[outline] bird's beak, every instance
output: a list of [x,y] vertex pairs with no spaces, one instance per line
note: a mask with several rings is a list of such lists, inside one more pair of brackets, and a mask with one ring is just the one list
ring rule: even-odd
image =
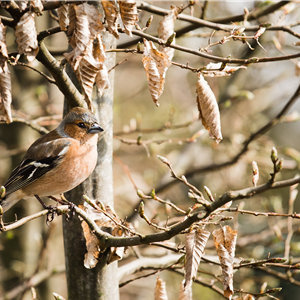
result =
[[93,133],[91,134],[98,133],[104,131],[104,129],[96,123],[95,123],[86,131],[89,133]]

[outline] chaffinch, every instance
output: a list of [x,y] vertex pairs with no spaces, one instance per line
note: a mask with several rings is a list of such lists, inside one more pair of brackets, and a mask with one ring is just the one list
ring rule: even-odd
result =
[[104,130],[98,125],[96,117],[88,110],[78,107],[74,107],[64,118],[57,128],[35,141],[29,148],[22,161],[14,170],[4,185],[6,192],[4,198],[0,200],[0,204],[5,212],[19,200],[30,196],[34,196],[40,201],[39,196],[49,196],[63,193],[72,189],[84,181],[92,172],[96,166],[97,158],[97,133]]

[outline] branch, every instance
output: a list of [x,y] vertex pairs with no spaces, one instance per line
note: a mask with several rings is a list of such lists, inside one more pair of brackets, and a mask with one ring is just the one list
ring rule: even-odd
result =
[[[255,140],[270,130],[274,126],[279,123],[284,115],[286,114],[293,104],[297,101],[300,94],[300,84],[297,89],[293,95],[286,104],[277,115],[266,124],[255,132],[251,134],[249,138],[244,142],[243,147],[231,160],[221,163],[217,164],[213,164],[195,169],[187,172],[185,175],[186,178],[189,178],[197,174],[216,171],[229,166],[233,165],[239,161],[239,160],[248,150],[249,145]],[[173,180],[169,182],[156,188],[156,192],[158,193],[170,187],[179,181]]]
[[35,287],[41,283],[54,275],[60,274],[64,272],[65,272],[65,267],[64,265],[53,268],[52,270],[43,270],[35,274],[30,278],[26,279],[20,284],[12,289],[0,295],[0,300],[7,300],[14,299],[19,295],[30,289],[31,287]]
[[265,192],[265,191],[291,186],[295,184],[300,183],[300,176],[294,178],[276,182],[272,183],[269,182],[265,184],[259,186],[243,189],[244,190],[226,192],[220,197],[213,202],[207,210],[207,216],[212,212],[219,208],[228,202],[233,201],[235,201],[252,197],[255,195]]
[[[13,122],[17,122],[26,124],[27,125],[33,129],[37,131],[41,134],[46,134],[50,131],[44,127],[39,125],[35,120],[28,120],[24,118],[20,117],[14,117],[12,118]],[[6,123],[6,119],[4,117],[0,116],[0,125],[3,121],[3,123]]]
[[[244,14],[224,18],[210,21],[207,21],[200,19],[184,14],[179,14],[177,18],[179,20],[190,22],[200,26],[195,27],[193,29],[201,27],[205,27],[214,26],[211,24],[217,23],[222,24],[234,22],[239,22],[244,20]],[[272,5],[271,5],[266,8],[249,13],[247,20],[250,21],[258,19],[262,16],[267,15],[276,11],[287,4],[292,1],[281,1]],[[171,11],[143,2],[139,2],[138,9],[144,10],[155,14],[163,16],[167,15]]]
[[75,210],[88,224],[99,240],[100,246],[101,248],[112,247],[135,246],[135,245],[148,244],[161,241],[168,240],[188,228],[194,223],[202,220],[208,217],[214,211],[230,201],[235,201],[252,197],[255,195],[262,193],[268,190],[276,189],[290,186],[300,182],[300,176],[291,179],[275,182],[271,184],[269,182],[259,186],[236,191],[227,192],[213,202],[210,206],[206,206],[206,209],[196,213],[187,216],[181,223],[170,226],[168,231],[165,231],[142,236],[120,237],[114,237],[100,229],[93,220],[91,220],[85,212],[75,206]]
[[170,265],[176,263],[182,255],[180,254],[172,254],[170,255],[169,255],[158,258],[157,257],[153,258],[144,257],[137,259],[118,268],[118,279],[119,281],[126,276],[140,271],[148,267],[160,268],[160,269]]
[[[300,52],[295,54],[276,57],[266,57],[260,58],[256,57],[252,57],[248,59],[241,59],[225,58],[212,55],[202,52],[198,50],[195,50],[174,44],[169,45],[164,41],[158,38],[140,31],[136,30],[131,30],[132,34],[136,35],[156,43],[160,45],[165,46],[184,52],[198,56],[215,61],[226,63],[244,65],[248,65],[254,63],[261,63],[279,61],[288,60],[300,57]],[[119,29],[120,32],[124,33],[126,29]],[[122,47],[126,47],[123,44]]]
[[[180,20],[188,22],[192,24],[185,27],[176,31],[176,36],[179,37],[191,31],[202,27],[206,27],[211,28],[217,30],[221,30],[228,31],[232,30],[234,25],[222,25],[226,23],[239,22],[244,21],[244,14],[215,20],[207,21],[187,15],[183,14],[179,14],[177,18]],[[260,10],[251,12],[248,16],[247,20],[250,21],[258,19],[262,16],[267,15],[274,12],[292,1],[281,1],[269,6],[265,9]],[[143,2],[137,7],[143,10],[163,16],[168,14],[170,10],[163,9],[147,3]],[[124,48],[129,47],[135,45],[143,39],[136,39],[131,41],[119,44],[117,48]],[[260,28],[257,26],[248,26],[246,31],[256,31]],[[272,26],[267,30],[279,30],[278,26]],[[282,27],[280,30],[287,31]],[[294,35],[291,31],[290,33]]]
[[85,103],[84,99],[68,76],[63,68],[57,60],[50,54],[43,41],[39,41],[40,48],[38,54],[36,58],[45,66],[52,75],[55,80],[57,85],[60,90],[65,96],[68,103],[69,107],[74,107],[79,106],[84,107]]

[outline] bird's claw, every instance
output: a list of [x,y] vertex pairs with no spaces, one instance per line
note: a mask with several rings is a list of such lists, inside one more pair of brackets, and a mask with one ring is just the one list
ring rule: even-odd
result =
[[69,222],[70,222],[70,221],[73,217],[75,214],[75,204],[71,202],[68,202],[69,207],[69,211],[66,215],[66,221]]
[[47,216],[46,219],[46,224],[49,228],[50,227],[50,223],[54,220],[55,216],[56,213],[57,215],[57,207],[50,205],[51,206],[47,206],[46,209],[48,209],[48,212],[46,216]]

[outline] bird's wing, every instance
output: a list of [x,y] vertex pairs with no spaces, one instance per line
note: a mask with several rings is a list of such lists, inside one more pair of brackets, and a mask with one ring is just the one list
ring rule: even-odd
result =
[[15,168],[10,176],[4,185],[6,189],[6,196],[28,185],[36,180],[46,173],[53,169],[61,160],[66,153],[68,149],[70,142],[69,138],[63,138],[58,135],[56,131],[53,131],[48,134],[42,137],[32,144],[28,150],[24,158],[19,165]]

